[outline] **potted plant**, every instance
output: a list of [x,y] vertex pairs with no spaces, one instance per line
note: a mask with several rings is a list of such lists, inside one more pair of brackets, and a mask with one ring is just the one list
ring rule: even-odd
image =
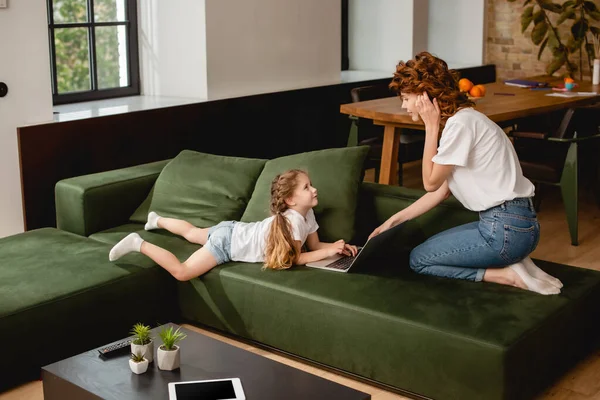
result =
[[164,328],[158,333],[163,343],[157,350],[157,358],[158,368],[162,370],[173,370],[179,368],[180,364],[180,348],[175,344],[187,337],[184,333],[180,331],[181,327],[174,330],[172,325],[167,328]]
[[[593,68],[592,61],[600,56],[589,39],[588,32],[594,35],[600,34],[600,29],[597,25],[597,21],[600,21],[600,10],[594,1],[586,0],[577,0],[565,1],[561,4],[555,3],[551,0],[524,0],[523,5],[524,9],[521,16],[521,27],[523,34],[533,22],[533,28],[530,35],[533,43],[539,46],[538,61],[546,47],[552,52],[552,60],[547,66],[547,74],[551,75],[563,66],[567,69],[566,76],[573,76],[578,69],[579,79],[582,80],[584,56],[587,52],[587,62],[591,73]],[[570,25],[568,29],[560,28],[565,24]],[[512,3],[517,0],[507,0]],[[575,62],[578,57],[579,65]]]
[[136,374],[141,374],[147,371],[149,363],[149,361],[144,357],[142,353],[131,353],[131,357],[129,361],[130,370]]
[[130,332],[134,337],[131,343],[131,354],[142,354],[149,362],[153,362],[154,344],[153,340],[150,336],[150,327],[141,323],[136,323]]

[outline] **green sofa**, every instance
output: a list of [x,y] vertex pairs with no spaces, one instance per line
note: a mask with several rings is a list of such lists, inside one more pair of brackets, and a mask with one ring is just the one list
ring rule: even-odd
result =
[[170,321],[204,325],[400,391],[438,399],[530,399],[596,347],[600,316],[600,273],[537,260],[539,266],[561,279],[565,285],[560,296],[543,296],[506,286],[436,278],[413,273],[407,265],[410,249],[435,233],[478,218],[451,198],[426,214],[407,223],[395,246],[373,262],[371,272],[342,274],[302,267],[281,271],[262,271],[261,265],[231,262],[217,267],[201,278],[179,283],[142,254],[130,254],[114,263],[107,262],[110,247],[129,232],[138,231],[147,241],[166,247],[183,260],[200,247],[164,231],[144,231],[143,222],[150,208],[172,215],[184,214],[207,226],[224,215],[252,221],[265,216],[265,189],[277,170],[294,167],[308,168],[322,203],[316,211],[321,236],[330,240],[340,235],[359,243],[386,218],[420,198],[422,191],[360,182],[363,153],[361,149],[333,149],[267,161],[211,156],[186,151],[171,160],[63,180],[56,185],[57,229],[47,228],[0,239],[0,342],[6,345],[0,390],[39,375],[40,366],[123,337],[135,321],[154,324]]

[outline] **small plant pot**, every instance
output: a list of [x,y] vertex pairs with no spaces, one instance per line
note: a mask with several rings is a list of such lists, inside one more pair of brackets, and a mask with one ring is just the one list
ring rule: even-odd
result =
[[135,362],[134,360],[130,359],[129,360],[129,365],[132,372],[136,374],[141,374],[146,372],[148,368],[149,364],[149,362],[145,357],[144,360],[140,362]]
[[135,354],[139,354],[141,353],[148,361],[149,362],[153,362],[154,358],[153,356],[154,354],[154,342],[151,340],[148,344],[144,345],[140,345],[134,344],[132,341],[131,346],[131,353]]
[[164,350],[161,345],[157,350],[157,364],[159,369],[164,370],[172,370],[176,369],[180,367],[180,347],[175,345],[173,350]]

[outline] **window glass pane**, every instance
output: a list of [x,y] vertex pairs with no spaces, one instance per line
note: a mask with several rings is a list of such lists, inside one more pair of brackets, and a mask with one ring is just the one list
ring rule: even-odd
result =
[[88,28],[61,28],[55,30],[55,47],[58,90],[59,94],[78,91],[91,90],[90,65],[89,61]]
[[128,73],[127,54],[126,29],[125,26],[111,26],[107,27],[97,27],[95,32],[96,44],[96,57],[98,84],[98,88],[101,89],[124,87],[129,85]]
[[53,16],[55,24],[64,23],[77,23],[88,22],[87,13],[87,0],[53,0]]
[[95,22],[106,22],[125,21],[125,0],[94,0],[94,14]]

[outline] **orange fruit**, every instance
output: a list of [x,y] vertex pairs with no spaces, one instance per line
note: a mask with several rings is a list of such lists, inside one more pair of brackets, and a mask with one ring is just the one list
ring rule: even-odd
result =
[[476,85],[472,87],[469,92],[469,95],[473,97],[484,97],[486,91],[484,86],[482,85]]
[[468,92],[472,89],[474,85],[470,80],[466,78],[463,78],[458,81],[459,89],[462,92]]
[[572,78],[568,77],[564,79],[564,82],[567,83],[574,83],[574,80]]

